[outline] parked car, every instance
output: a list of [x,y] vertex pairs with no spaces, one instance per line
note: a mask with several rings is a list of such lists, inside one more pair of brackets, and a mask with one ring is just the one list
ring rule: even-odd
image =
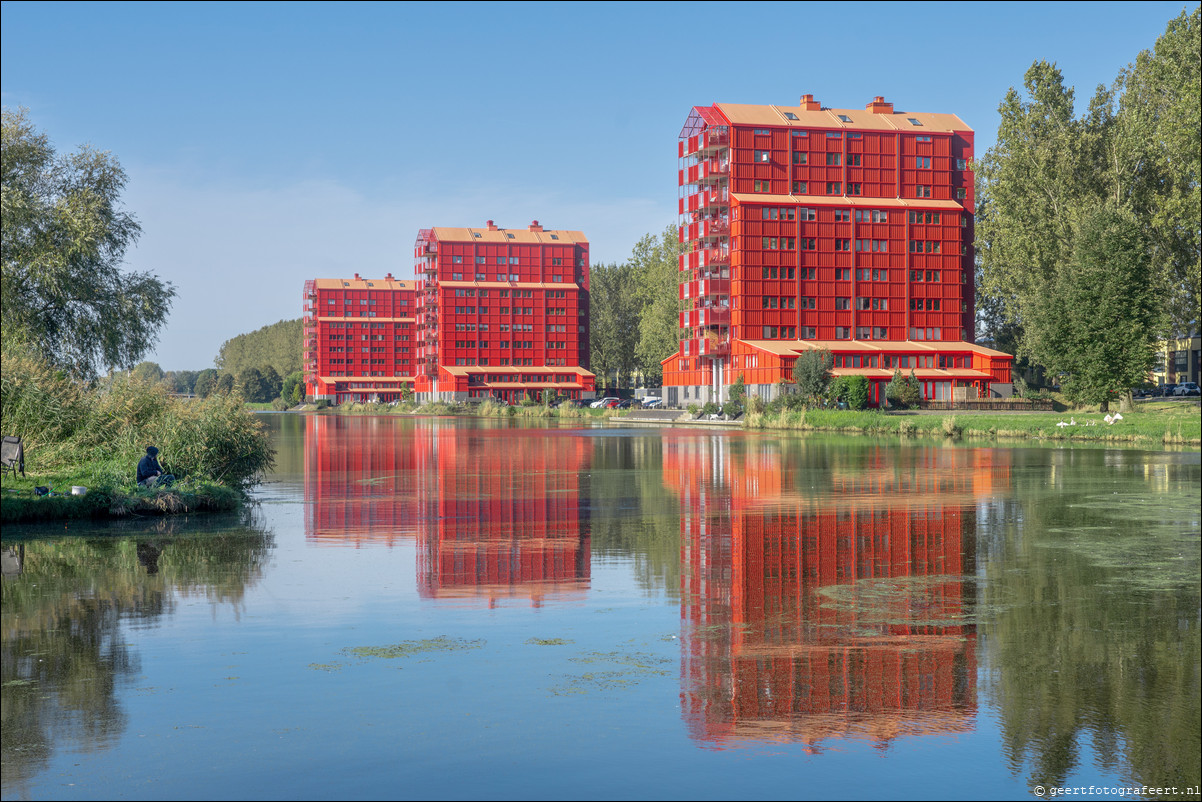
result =
[[658,405],[662,402],[662,398],[658,396],[647,396],[643,398],[641,403],[643,407],[650,408]]
[[600,409],[618,409],[622,401],[621,399],[614,397],[616,398],[610,398],[604,399]]
[[1160,386],[1160,395],[1167,397],[1174,395],[1174,392],[1177,385],[1174,383],[1167,383]]
[[590,407],[596,409],[606,408],[607,403],[611,401],[615,402],[621,399],[614,397],[605,397],[600,399],[599,399],[590,404]]
[[1202,390],[1196,382],[1184,382],[1177,384],[1173,392],[1174,395],[1181,396],[1202,395]]

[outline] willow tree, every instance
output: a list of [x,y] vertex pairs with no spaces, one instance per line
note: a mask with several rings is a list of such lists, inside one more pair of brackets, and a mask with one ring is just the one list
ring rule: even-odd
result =
[[2,175],[2,244],[0,248],[0,319],[5,337],[19,337],[56,365],[88,378],[107,368],[131,368],[155,345],[158,329],[166,319],[175,289],[150,273],[124,272],[121,267],[126,249],[136,242],[141,230],[135,219],[121,207],[120,196],[128,177],[114,156],[87,146],[67,155],[58,154],[45,134],[35,129],[25,110],[13,111],[3,110],[0,168]]

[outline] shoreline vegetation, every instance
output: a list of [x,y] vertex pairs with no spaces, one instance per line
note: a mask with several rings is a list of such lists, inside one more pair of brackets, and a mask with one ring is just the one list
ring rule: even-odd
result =
[[[26,476],[7,471],[0,480],[0,523],[89,518],[113,518],[198,512],[232,512],[250,500],[246,492],[275,461],[267,429],[237,394],[216,394],[204,399],[174,399],[162,385],[123,375],[108,382],[84,382],[38,357],[30,348],[4,341],[3,370],[0,379],[0,423],[4,434],[22,437]],[[135,482],[136,466],[150,444],[160,448],[162,467],[177,478],[172,488],[140,489]],[[71,494],[76,486],[86,488],[83,495]]]
[[[843,433],[877,436],[961,438],[1063,442],[1098,442],[1147,446],[1166,445],[1202,446],[1202,418],[1197,404],[1186,402],[1145,402],[1112,424],[1096,407],[1067,408],[1062,412],[987,412],[965,411],[935,412],[908,410],[883,412],[875,410],[841,410],[809,408],[750,411],[728,424],[748,430]],[[448,416],[498,418],[582,420],[622,420],[635,410],[596,410],[585,408],[553,408],[540,404],[508,406],[486,401],[479,404],[457,404],[448,402],[387,404],[355,403],[323,408],[313,404],[300,406],[296,411],[349,415]],[[710,419],[699,411],[682,410],[677,419],[656,421],[665,425],[708,424]]]

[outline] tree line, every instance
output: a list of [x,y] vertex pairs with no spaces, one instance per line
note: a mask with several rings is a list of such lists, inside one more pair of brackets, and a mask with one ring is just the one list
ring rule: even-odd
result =
[[1024,75],[1023,92],[1011,87],[999,107],[1001,118],[996,142],[976,165],[977,310],[982,333],[1001,349],[1018,355],[1020,364],[1039,366],[1075,402],[1103,404],[1130,397],[1130,388],[1146,381],[1154,364],[1156,344],[1168,336],[1196,332],[1199,318],[1200,248],[1200,57],[1199,8],[1173,19],[1157,42],[1121,71],[1111,87],[1098,86],[1083,114],[1075,114],[1075,93],[1054,63],[1036,61]]

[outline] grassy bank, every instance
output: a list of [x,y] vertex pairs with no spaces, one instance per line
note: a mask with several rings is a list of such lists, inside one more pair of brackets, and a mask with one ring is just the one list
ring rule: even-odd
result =
[[[347,415],[410,415],[433,416],[457,416],[501,418],[550,419],[582,420],[612,417],[621,414],[616,410],[601,410],[564,406],[552,408],[540,404],[509,406],[486,400],[479,403],[469,404],[442,402],[396,404],[350,403],[324,408],[326,412]],[[301,411],[324,411],[317,406],[310,405],[302,407]]]
[[752,429],[783,429],[801,431],[823,431],[904,436],[1011,438],[1056,441],[1094,441],[1150,445],[1165,444],[1202,445],[1202,418],[1196,405],[1184,403],[1163,402],[1143,405],[1113,424],[1106,424],[1103,413],[1094,411],[1011,413],[925,414],[811,409],[747,414],[745,426]]
[[[154,514],[234,509],[244,497],[244,493],[275,458],[266,429],[237,397],[217,394],[205,399],[173,399],[162,387],[126,377],[107,384],[86,384],[44,363],[37,356],[5,342],[0,387],[0,424],[5,434],[24,438],[26,478],[7,473],[0,482],[0,519],[5,522],[98,515]],[[161,466],[180,480],[170,491],[149,491],[137,488],[134,471],[149,444],[159,447]],[[73,484],[89,488],[87,495],[75,497],[68,495]],[[35,486],[50,487],[62,495],[34,495]]]

